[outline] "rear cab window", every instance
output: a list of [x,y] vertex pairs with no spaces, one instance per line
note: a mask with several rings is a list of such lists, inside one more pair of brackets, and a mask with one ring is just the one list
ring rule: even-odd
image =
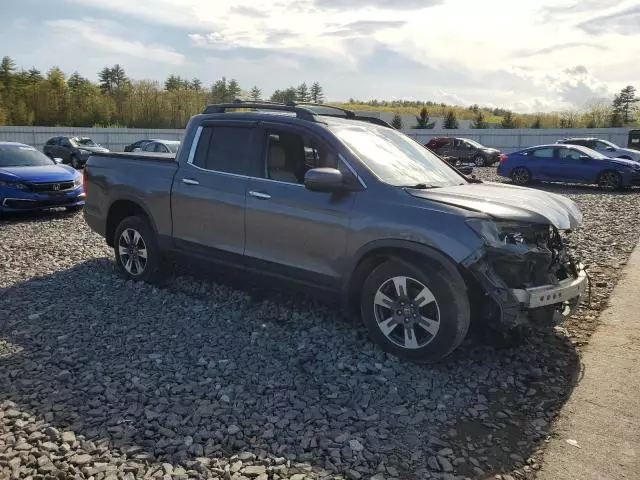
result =
[[255,139],[257,130],[256,125],[248,122],[244,125],[239,123],[227,125],[223,123],[211,125],[203,125],[200,134],[194,156],[191,160],[191,164],[196,167],[208,171],[229,174],[248,176],[251,172],[252,155],[255,151]]

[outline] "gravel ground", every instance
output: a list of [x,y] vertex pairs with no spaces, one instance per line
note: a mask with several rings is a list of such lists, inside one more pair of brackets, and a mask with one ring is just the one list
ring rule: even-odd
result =
[[[488,336],[474,335],[445,363],[429,367],[407,364],[379,352],[367,338],[364,329],[352,326],[329,306],[300,296],[245,290],[211,277],[177,272],[165,289],[123,281],[116,273],[109,248],[85,226],[82,215],[50,214],[0,221],[0,478],[72,478],[115,479],[154,478],[287,479],[346,478],[350,479],[499,478],[506,480],[533,477],[553,420],[580,374],[579,352],[596,325],[598,312],[603,306],[640,234],[638,191],[602,194],[594,188],[546,186],[547,190],[564,193],[578,202],[584,213],[584,228],[572,235],[574,247],[591,272],[594,290],[591,306],[585,305],[560,329],[535,332],[523,345],[505,345]],[[496,180],[494,168],[476,169],[478,177]]]

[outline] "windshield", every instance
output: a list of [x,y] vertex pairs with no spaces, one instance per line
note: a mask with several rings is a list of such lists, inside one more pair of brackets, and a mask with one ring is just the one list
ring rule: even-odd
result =
[[172,153],[176,153],[180,144],[180,142],[166,142],[165,144],[170,151]]
[[88,146],[92,147],[99,146],[92,139],[88,138],[73,138],[69,140],[71,141],[71,143],[75,146]]
[[12,146],[0,145],[0,168],[5,167],[34,166],[41,166],[54,165],[55,163],[49,158],[41,152],[34,148],[29,146],[21,145]]
[[594,159],[602,160],[605,159],[609,159],[609,157],[587,147],[580,146],[576,145],[572,145],[572,148],[578,150],[584,154]]
[[451,168],[429,150],[405,135],[392,129],[374,126],[366,127],[354,125],[345,126],[341,125],[332,127],[334,133],[373,173],[385,183],[395,186],[408,186],[422,184],[428,187],[439,187],[463,184],[467,183],[464,177]]
[[605,147],[612,147],[618,149],[619,147],[613,143],[609,141],[605,140],[598,139],[597,141],[596,139],[596,144],[600,147],[604,146]]
[[485,147],[477,142],[473,140],[469,139],[464,139],[464,141],[470,144],[476,148],[480,149],[484,149]]

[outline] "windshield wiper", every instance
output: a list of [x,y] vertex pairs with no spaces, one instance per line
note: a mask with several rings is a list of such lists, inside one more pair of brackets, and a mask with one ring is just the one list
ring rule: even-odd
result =
[[439,186],[433,185],[428,185],[424,183],[417,183],[419,184],[409,185],[403,185],[402,188],[421,189],[429,189],[440,188]]

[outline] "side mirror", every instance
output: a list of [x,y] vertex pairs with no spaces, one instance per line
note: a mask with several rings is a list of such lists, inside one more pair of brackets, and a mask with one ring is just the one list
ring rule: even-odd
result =
[[54,157],[52,160],[57,164],[61,164],[63,161],[63,159],[58,157]]
[[342,172],[334,168],[315,168],[307,171],[304,178],[304,184],[307,189],[317,192],[331,192],[340,190],[345,188]]
[[610,151],[611,152],[615,151],[615,148],[614,148],[610,146],[609,146],[605,148],[606,151]]

